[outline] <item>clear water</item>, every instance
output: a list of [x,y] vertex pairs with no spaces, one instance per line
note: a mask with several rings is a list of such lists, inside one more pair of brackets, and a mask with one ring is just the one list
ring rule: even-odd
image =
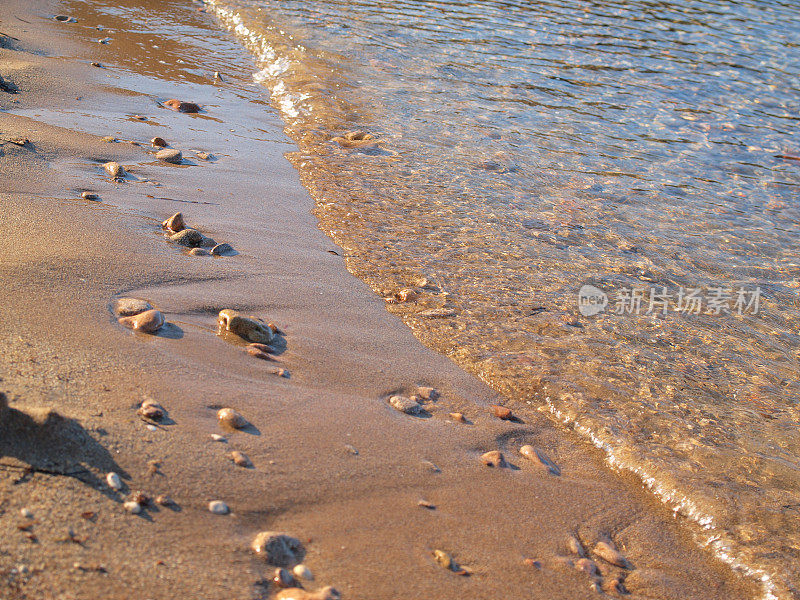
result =
[[[261,71],[254,78],[268,88],[300,150],[289,155],[316,200],[321,227],[346,249],[349,268],[385,297],[409,285],[422,291],[417,302],[390,304],[423,342],[437,348],[511,398],[538,404],[606,451],[612,464],[636,472],[659,497],[698,524],[698,538],[726,561],[763,581],[765,597],[800,598],[800,398],[799,367],[800,241],[800,151],[800,11],[789,1],[626,1],[614,2],[375,0],[205,0],[209,8],[256,55]],[[608,308],[594,317],[578,313],[578,289],[590,283],[609,295]],[[698,313],[677,309],[678,295],[694,288],[705,301]],[[340,137],[359,129],[380,140],[358,149]],[[645,290],[640,314],[619,302],[628,289]],[[726,312],[716,314],[708,300],[718,288],[731,290]],[[673,295],[664,311],[659,303],[647,314],[650,287]],[[735,304],[740,288],[747,303],[758,294],[759,307]]]

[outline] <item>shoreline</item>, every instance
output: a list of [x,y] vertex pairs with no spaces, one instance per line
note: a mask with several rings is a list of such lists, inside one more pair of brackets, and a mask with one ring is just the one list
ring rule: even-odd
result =
[[[487,408],[503,399],[442,356],[423,347],[368,287],[348,274],[332,242],[317,229],[310,198],[282,153],[291,148],[276,115],[235,86],[217,86],[200,75],[190,82],[174,78],[137,74],[118,65],[134,50],[116,28],[112,44],[91,46],[85,34],[14,1],[0,9],[0,31],[17,38],[0,75],[19,86],[19,94],[4,94],[0,122],[4,137],[28,137],[31,147],[3,144],[3,233],[10,250],[2,268],[4,306],[2,388],[17,416],[50,409],[74,421],[40,420],[2,441],[3,463],[15,460],[19,468],[2,470],[0,529],[6,541],[0,560],[1,582],[23,599],[56,596],[123,598],[134,592],[159,597],[272,597],[271,568],[247,550],[259,530],[282,530],[304,540],[315,588],[333,584],[345,598],[395,597],[400,590],[412,597],[597,597],[592,578],[561,561],[567,536],[575,533],[588,547],[609,535],[637,569],[624,571],[594,558],[605,583],[623,575],[630,597],[755,597],[755,588],[691,545],[690,534],[631,477],[610,473],[600,454],[531,410],[518,424],[495,419]],[[286,349],[277,357],[291,378],[274,377],[270,367],[215,335],[216,313],[232,307],[275,321],[285,333]],[[217,258],[188,256],[164,241],[159,222],[178,210],[205,234],[234,246],[239,255]],[[165,313],[175,335],[149,337],[122,329],[106,309],[114,296],[144,297]],[[170,494],[181,510],[149,509],[134,517],[121,508],[126,495],[110,491],[102,477],[109,469],[121,473],[128,489]],[[426,420],[399,414],[385,403],[393,392],[413,393],[418,385],[431,385],[442,392]],[[162,134],[194,164],[177,167],[156,163],[143,146],[101,141],[104,134],[143,143]],[[211,441],[217,408],[235,406],[257,430],[230,435],[227,444]],[[145,394],[163,404],[172,423],[149,430],[135,413]],[[540,471],[516,454],[523,442],[542,447],[561,469],[560,477]],[[199,117],[170,112],[154,103],[169,97],[197,101],[206,107]],[[445,549],[474,574],[462,578],[435,565],[430,552]],[[109,182],[100,165],[117,159],[136,177],[121,185]],[[516,469],[487,469],[480,464],[480,453],[500,448]],[[211,30],[211,18],[178,4],[165,4],[177,14]],[[21,508],[33,511],[35,544],[18,528]],[[227,457],[233,448],[248,453],[255,469],[237,469]],[[205,504],[219,497],[231,507],[231,516],[210,515]],[[99,192],[100,204],[76,199],[81,186]],[[244,134],[253,119],[266,134],[258,141]],[[68,471],[79,463],[83,472],[57,478],[43,471]],[[210,152],[216,159],[205,163],[191,158],[194,150]],[[447,414],[462,411],[473,424],[454,423]],[[416,506],[422,497],[436,505],[435,511]],[[161,474],[148,474],[148,462],[156,460]],[[71,528],[81,540],[63,541]],[[524,564],[523,558],[538,560],[542,568]],[[39,469],[21,477],[27,464]],[[167,18],[154,4],[146,9]],[[90,16],[76,13],[79,26]]]

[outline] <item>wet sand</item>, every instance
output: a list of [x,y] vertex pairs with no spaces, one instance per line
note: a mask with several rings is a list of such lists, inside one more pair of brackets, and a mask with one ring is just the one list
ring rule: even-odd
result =
[[[346,598],[598,598],[592,578],[557,557],[571,557],[565,539],[576,534],[587,547],[610,537],[634,568],[621,570],[594,556],[604,586],[620,576],[630,598],[753,598],[759,590],[693,545],[690,529],[646,493],[632,477],[611,473],[599,453],[528,406],[513,406],[518,421],[499,420],[487,408],[504,400],[445,358],[423,347],[371,291],[347,272],[339,249],[317,229],[309,197],[283,154],[293,149],[261,92],[247,85],[248,72],[223,72],[223,84],[212,79],[221,55],[238,50],[194,4],[117,2],[122,9],[141,4],[154,21],[206,30],[205,46],[163,44],[164,54],[140,51],[141,24],[102,17],[112,43],[96,43],[106,34],[86,27],[102,18],[82,2],[26,4],[13,0],[0,6],[3,49],[0,73],[19,93],[0,92],[0,230],[4,246],[0,263],[0,388],[10,404],[0,415],[0,587],[7,598],[268,598],[277,591],[269,582],[275,568],[250,552],[250,542],[259,530],[283,531],[302,540],[314,579],[308,590],[332,584]],[[227,307],[274,322],[284,331],[274,362],[257,360],[215,333],[217,313]],[[192,256],[165,240],[159,223],[178,210],[204,235],[232,244],[237,256]],[[146,299],[165,313],[168,324],[155,336],[129,331],[117,323],[108,306],[120,295]],[[385,401],[393,393],[413,394],[419,385],[436,387],[442,396],[421,416],[402,415]],[[147,507],[138,515],[127,514],[122,504],[135,490],[171,496],[175,507]],[[179,166],[154,160],[147,141],[157,134],[185,153]],[[215,415],[220,407],[235,407],[252,425],[233,434],[221,430]],[[523,443],[540,448],[560,467],[555,476],[517,454]],[[135,412],[145,396],[162,404],[168,417],[150,426]],[[432,550],[448,551],[471,575],[462,577],[435,564]],[[157,104],[173,97],[202,104],[199,116],[173,112]],[[125,182],[112,182],[101,166],[112,159],[126,166],[131,176]],[[479,456],[496,448],[505,453],[509,468],[485,468]],[[239,468],[228,457],[232,449],[246,452],[254,468]],[[206,507],[212,499],[227,502],[231,515],[213,515]],[[118,472],[126,486],[118,492],[105,483],[108,471]],[[51,16],[62,13],[77,18],[77,23],[58,23]],[[99,202],[79,199],[85,190],[99,194]],[[456,423],[447,415],[462,412],[469,423]],[[174,56],[184,56],[192,67],[176,67]],[[104,142],[106,135],[143,144]],[[212,153],[209,162],[194,157],[195,150]],[[226,435],[226,443],[212,441],[213,433]]]

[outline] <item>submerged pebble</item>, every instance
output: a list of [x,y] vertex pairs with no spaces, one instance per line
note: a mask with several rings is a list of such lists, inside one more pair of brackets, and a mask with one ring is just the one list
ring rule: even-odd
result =
[[388,402],[392,407],[401,412],[412,415],[420,413],[422,406],[416,401],[404,396],[398,395],[394,395],[389,398]]
[[231,408],[223,408],[218,411],[217,415],[218,421],[223,425],[235,429],[240,429],[247,426],[247,420],[235,410]]
[[248,341],[256,343],[268,344],[272,341],[274,334],[271,328],[261,320],[251,316],[246,317],[237,311],[230,309],[224,309],[219,312],[218,321],[219,333],[228,332],[232,333]]
[[126,171],[118,162],[111,161],[104,164],[103,166],[107,173],[115,178],[120,178],[126,176]]
[[154,308],[135,315],[126,317],[122,317],[118,319],[119,323],[128,328],[145,333],[154,333],[164,325],[165,321],[164,314]]
[[276,566],[284,566],[299,562],[304,556],[305,552],[302,544],[298,539],[283,533],[268,531],[257,533],[251,544],[252,551],[264,558],[267,562]]
[[194,229],[184,229],[168,237],[170,241],[186,247],[197,247],[203,244],[203,237],[201,233]]
[[180,164],[183,158],[181,151],[174,149],[163,149],[155,153],[155,157],[159,160],[170,163],[175,164]]
[[153,309],[153,306],[147,301],[135,298],[118,298],[114,304],[114,312],[117,316],[122,317],[132,316]]
[[222,501],[217,500],[209,502],[208,509],[211,513],[219,515],[224,515],[229,514],[230,510],[227,504]]
[[500,451],[494,450],[485,453],[481,455],[481,462],[485,465],[491,467],[495,467],[499,468],[507,466],[506,465],[504,456]]
[[419,297],[419,292],[412,288],[405,288],[394,294],[393,298],[395,302],[411,302],[417,300]]

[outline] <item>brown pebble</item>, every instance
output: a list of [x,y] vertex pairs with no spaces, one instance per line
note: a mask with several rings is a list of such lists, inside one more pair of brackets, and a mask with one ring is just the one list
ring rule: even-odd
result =
[[611,564],[626,569],[631,569],[632,565],[628,561],[614,546],[612,542],[600,541],[595,546],[593,550],[594,554]]
[[423,386],[417,388],[417,393],[422,399],[432,401],[436,401],[440,396],[439,391],[432,387]]
[[428,501],[423,499],[418,501],[418,506],[432,510],[436,510],[436,506],[432,503]]
[[571,535],[567,537],[566,546],[569,552],[583,558],[587,556],[585,549],[579,539],[575,535]]
[[188,252],[189,255],[196,256],[209,256],[209,252],[206,250],[202,248],[191,248]]
[[91,62],[90,65],[94,67],[102,67],[102,64],[98,62]]
[[618,577],[614,577],[605,579],[602,585],[603,590],[607,593],[618,594],[627,594],[628,592],[625,586],[622,578]]
[[452,412],[447,416],[453,420],[457,422],[464,423],[466,423],[466,419],[464,415],[462,413],[458,412]]
[[275,374],[279,376],[285,378],[289,378],[290,376],[290,372],[286,369],[282,368],[275,370]]
[[194,155],[198,158],[202,160],[208,160],[212,157],[209,153],[205,152],[198,152]]
[[159,137],[155,137],[150,140],[151,145],[154,147],[160,147],[162,148],[167,146],[167,143],[163,138]]
[[160,420],[164,415],[163,407],[151,400],[145,400],[137,411],[142,417],[153,420]]
[[103,166],[107,173],[115,178],[120,178],[126,176],[126,171],[118,162],[111,161],[104,164]]
[[541,562],[535,559],[531,558],[526,558],[523,560],[523,564],[527,566],[533,567],[537,569],[541,569],[543,567],[542,566]]
[[252,467],[252,463],[247,455],[240,451],[235,450],[230,453],[231,460],[238,466],[245,468],[249,468]]
[[158,310],[153,309],[131,316],[118,318],[119,323],[130,329],[146,333],[154,333],[164,325],[165,321],[164,315]]
[[244,417],[235,410],[231,408],[223,408],[218,411],[217,416],[220,423],[221,424],[231,428],[238,429],[246,427],[247,421]]
[[507,466],[506,465],[504,456],[500,451],[495,450],[484,453],[481,457],[481,460],[483,464],[490,467],[495,467],[499,468]]
[[416,300],[419,296],[419,292],[412,288],[405,288],[394,294],[395,301],[400,302],[410,302]]
[[592,577],[598,576],[599,574],[596,564],[592,560],[588,558],[581,558],[575,562],[575,568],[583,572]]
[[163,149],[156,152],[155,157],[159,160],[169,163],[176,164],[181,164],[183,157],[181,151],[174,149]]
[[181,212],[177,212],[167,219],[163,221],[161,225],[162,229],[165,229],[174,233],[177,233],[188,228],[187,227]]
[[200,106],[194,103],[182,101],[175,99],[171,99],[165,102],[164,101],[164,106],[176,111],[186,113],[196,113],[200,111]]
[[513,415],[511,410],[509,408],[498,405],[491,405],[490,408],[493,414],[497,417],[501,419],[506,420],[512,419]]

